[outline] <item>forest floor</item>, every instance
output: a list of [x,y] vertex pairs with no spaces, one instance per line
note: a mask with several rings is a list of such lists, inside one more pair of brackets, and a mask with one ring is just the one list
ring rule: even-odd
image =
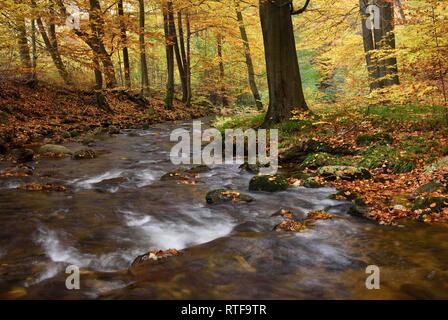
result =
[[122,129],[133,128],[145,128],[152,124],[166,121],[183,120],[202,117],[211,112],[205,108],[196,106],[189,107],[175,99],[173,111],[165,108],[163,98],[156,95],[148,99],[141,99],[138,94],[122,90],[111,90],[104,93],[109,108],[100,108],[95,104],[94,93],[86,91],[70,90],[66,88],[59,88],[42,83],[37,88],[31,88],[18,82],[6,81],[0,81],[0,160],[15,160],[10,151],[26,148],[31,150],[40,145],[51,143],[61,143],[65,140],[77,139],[94,134],[98,131],[118,132]]
[[[378,106],[367,108],[347,107],[335,110],[327,106],[313,109],[313,113],[302,114],[278,126],[279,131],[280,163],[288,174],[290,184],[312,187],[332,186],[339,190],[335,199],[353,201],[354,205],[349,213],[375,220],[382,224],[396,224],[400,218],[412,218],[426,223],[448,221],[448,127],[445,116],[446,109],[439,107],[408,106]],[[220,131],[229,128],[257,128],[263,122],[264,114],[250,114],[218,118],[214,124]]]

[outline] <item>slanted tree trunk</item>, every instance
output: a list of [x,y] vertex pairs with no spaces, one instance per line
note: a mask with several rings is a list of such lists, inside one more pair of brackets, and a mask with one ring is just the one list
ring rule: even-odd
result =
[[255,79],[255,74],[254,69],[249,42],[245,26],[244,21],[243,15],[239,4],[239,0],[235,0],[235,7],[237,19],[242,40],[244,45],[244,49],[245,57],[248,73],[248,80],[250,88],[254,97],[255,103],[258,110],[263,110],[263,105],[261,99]]
[[145,34],[145,11],[144,0],[139,0],[139,24],[140,28],[139,33],[140,58],[141,70],[141,92],[142,96],[149,96],[150,92],[149,85],[148,69],[146,57]]
[[[397,61],[393,51],[395,50],[394,19],[394,8],[393,3],[385,0],[376,0],[370,2],[366,0],[360,0],[360,6],[362,25],[363,41],[366,59],[366,63],[370,81],[370,89],[373,90],[387,87],[388,86],[399,84]],[[376,29],[373,22],[369,28],[366,22],[371,17],[367,11],[369,4],[377,6],[379,15],[378,17],[374,17],[379,19],[379,28]]]
[[263,34],[269,93],[270,102],[263,126],[268,128],[271,124],[284,121],[290,119],[293,110],[306,111],[308,110],[303,93],[302,84],[296,50],[291,13],[291,0],[260,0],[260,16]]
[[186,63],[187,79],[188,93],[188,97],[187,106],[191,105],[192,94],[191,77],[191,30],[190,15],[188,11],[187,12],[185,16],[186,24],[186,33],[187,31],[186,40]]
[[169,21],[169,12],[173,10],[173,6],[171,1],[164,1],[162,10],[163,12],[164,26],[164,30],[166,45],[167,72],[166,94],[165,103],[166,108],[171,109],[173,108],[174,90],[174,42],[172,32]]
[[127,35],[127,31],[125,22],[123,21],[124,15],[124,13],[123,0],[119,0],[118,3],[118,13],[120,20],[120,34],[122,46],[123,60],[124,71],[125,85],[127,88],[131,88],[130,66],[128,47]]
[[37,81],[37,50],[36,31],[36,21],[33,19],[31,22],[31,33],[32,53],[32,81],[36,83]]

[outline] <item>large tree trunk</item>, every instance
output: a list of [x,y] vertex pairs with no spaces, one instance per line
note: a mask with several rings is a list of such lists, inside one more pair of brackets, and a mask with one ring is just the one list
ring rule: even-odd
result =
[[188,98],[187,105],[189,106],[191,103],[192,96],[191,75],[191,31],[190,16],[189,12],[187,12],[185,17],[186,21],[186,33],[187,31],[186,40],[186,62],[187,80],[188,94]]
[[139,0],[139,23],[140,27],[139,34],[140,56],[141,68],[141,92],[142,96],[149,96],[150,92],[149,87],[149,82],[147,62],[146,57],[145,34],[145,17],[144,0]]
[[261,99],[255,79],[255,75],[251,52],[243,17],[239,4],[239,0],[236,0],[235,3],[236,14],[241,36],[244,46],[244,50],[246,62],[248,73],[248,79],[249,85],[255,100],[256,106],[259,111],[263,110],[263,105]]
[[260,0],[260,16],[263,34],[267,72],[270,102],[263,126],[267,127],[274,123],[282,122],[291,118],[292,112],[294,110],[306,111],[308,108],[304,97],[296,50],[291,13],[290,0]]
[[166,94],[165,103],[166,108],[173,109],[174,89],[174,41],[169,21],[169,12],[173,10],[173,6],[171,1],[167,1],[163,3],[163,7],[164,29],[166,45],[167,72]]
[[[391,85],[399,84],[397,60],[393,53],[395,49],[394,21],[394,10],[393,3],[383,0],[376,0],[372,2],[365,0],[360,0],[360,8],[362,19],[362,27],[363,39],[367,68],[370,80],[370,90],[384,88]],[[367,11],[369,4],[376,5],[379,9],[379,27],[378,29],[372,24],[371,28],[368,27],[366,22],[370,15]]]
[[131,88],[130,66],[128,47],[127,34],[126,25],[124,21],[123,22],[124,15],[123,0],[119,0],[118,3],[118,14],[120,18],[120,35],[122,44],[123,60],[124,70],[125,84],[127,88]]

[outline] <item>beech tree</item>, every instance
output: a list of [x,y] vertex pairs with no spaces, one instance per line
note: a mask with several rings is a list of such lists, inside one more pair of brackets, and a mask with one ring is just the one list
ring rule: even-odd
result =
[[290,118],[293,110],[307,111],[308,107],[303,92],[302,83],[296,51],[296,47],[292,21],[292,15],[304,12],[309,4],[309,0],[307,0],[303,8],[294,11],[291,0],[260,0],[260,17],[263,35],[269,94],[269,105],[263,126],[268,127],[274,123],[282,122]]

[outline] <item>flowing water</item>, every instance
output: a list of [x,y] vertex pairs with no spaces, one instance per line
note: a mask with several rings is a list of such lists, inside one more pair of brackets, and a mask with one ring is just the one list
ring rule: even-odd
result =
[[[177,184],[172,181],[159,181],[162,175],[177,168],[169,161],[170,142],[169,135],[172,129],[179,126],[190,127],[187,123],[160,124],[149,130],[135,130],[111,137],[104,137],[95,142],[95,150],[105,150],[98,159],[79,161],[69,159],[42,159],[37,163],[34,177],[0,179],[0,297],[69,299],[76,298],[191,299],[201,298],[234,299],[375,299],[448,298],[448,227],[444,225],[426,225],[414,222],[405,222],[399,227],[382,226],[346,214],[350,204],[329,199],[334,189],[309,189],[291,186],[287,191],[270,194],[247,192],[247,186],[252,175],[241,171],[237,165],[214,166],[210,172],[200,174],[196,184]],[[336,215],[335,219],[318,222],[303,233],[273,232],[272,228],[282,220],[271,215],[281,208],[289,208],[303,216],[311,210],[325,210]],[[134,277],[125,271],[135,257],[152,249],[184,249],[182,256],[169,258],[151,266],[144,276]],[[222,187],[238,189],[255,197],[255,202],[244,204],[207,205],[204,198],[207,191]],[[68,192],[37,192],[16,190],[20,184],[33,181],[62,183],[68,187]],[[81,290],[66,290],[66,268],[69,264],[81,267]],[[366,289],[366,268],[369,264],[380,267],[380,290]],[[73,150],[82,145],[70,144]]]

